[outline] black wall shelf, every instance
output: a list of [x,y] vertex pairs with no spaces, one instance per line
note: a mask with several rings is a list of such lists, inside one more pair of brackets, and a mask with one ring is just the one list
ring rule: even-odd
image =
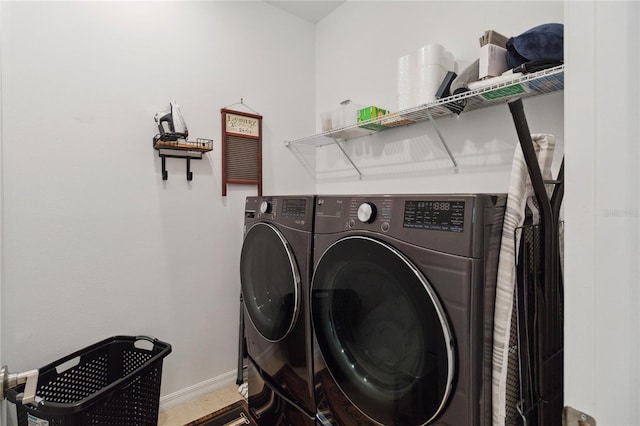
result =
[[204,154],[213,149],[213,140],[200,138],[195,141],[187,141],[183,140],[171,141],[156,140],[154,137],[153,147],[157,150],[162,163],[162,176],[163,180],[168,180],[168,173],[166,169],[166,158],[182,158],[186,160],[186,177],[189,182],[193,179],[193,174],[191,171],[191,160],[201,160]]

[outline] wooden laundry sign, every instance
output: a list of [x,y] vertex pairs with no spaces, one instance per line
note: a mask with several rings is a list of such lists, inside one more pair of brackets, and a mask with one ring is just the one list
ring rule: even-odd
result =
[[221,146],[222,166],[222,195],[226,197],[228,184],[258,185],[258,195],[262,196],[262,116],[258,114],[253,114],[221,108],[222,130]]
[[253,116],[239,115],[235,113],[227,112],[226,117],[226,131],[229,133],[235,133],[239,135],[258,137],[260,136],[260,119]]

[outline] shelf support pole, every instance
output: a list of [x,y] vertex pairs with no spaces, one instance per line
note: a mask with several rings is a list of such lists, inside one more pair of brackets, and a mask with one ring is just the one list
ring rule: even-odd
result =
[[359,176],[359,179],[362,180],[362,174],[361,172],[346,152],[338,141],[337,139],[332,139],[334,142],[338,147],[354,169],[355,169]]
[[436,124],[428,107],[426,110],[428,117],[440,140],[454,166],[454,173],[459,173],[459,168],[457,163],[444,138]]

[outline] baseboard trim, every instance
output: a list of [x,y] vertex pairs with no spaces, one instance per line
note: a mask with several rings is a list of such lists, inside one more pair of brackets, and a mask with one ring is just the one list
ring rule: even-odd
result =
[[165,411],[195,399],[203,395],[214,391],[229,385],[231,384],[235,384],[237,379],[237,374],[236,370],[233,370],[183,389],[168,395],[162,396],[159,403],[159,412]]

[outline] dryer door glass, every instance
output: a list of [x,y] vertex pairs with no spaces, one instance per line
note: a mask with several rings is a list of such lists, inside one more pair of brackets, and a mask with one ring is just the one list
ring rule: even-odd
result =
[[327,368],[337,384],[351,402],[372,419],[384,425],[399,424],[424,425],[436,417],[447,402],[453,381],[454,363],[451,332],[441,304],[428,281],[404,255],[388,244],[366,237],[349,237],[338,241],[327,249],[321,257],[314,274],[312,285],[312,320],[319,347]]
[[298,315],[300,299],[299,294],[300,277],[295,260],[289,245],[281,233],[272,225],[265,223],[258,223],[249,229],[245,236],[241,253],[241,286],[244,302],[251,321],[260,334],[266,339],[273,342],[281,340],[291,331]]

